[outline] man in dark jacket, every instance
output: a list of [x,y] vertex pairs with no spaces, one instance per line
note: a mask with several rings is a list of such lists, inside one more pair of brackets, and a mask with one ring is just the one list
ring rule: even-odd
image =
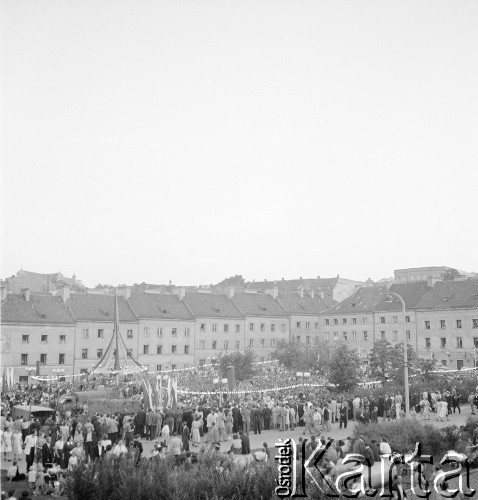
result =
[[233,423],[233,433],[235,433],[239,432],[240,428],[240,411],[236,403],[232,409]]
[[245,455],[250,454],[251,450],[250,449],[250,441],[247,432],[240,431],[242,432],[240,434],[242,446],[242,454]]
[[264,430],[270,430],[270,425],[271,421],[272,411],[268,406],[266,406],[263,411],[264,421]]
[[190,430],[185,421],[183,421],[182,424],[182,439],[183,451],[188,453],[189,449],[189,444]]
[[45,442],[42,447],[42,461],[43,467],[45,467],[53,462],[53,458],[51,448],[51,438],[47,437]]
[[142,437],[144,437],[144,433],[146,422],[146,413],[144,410],[140,409],[136,414],[134,423],[135,425],[135,434],[139,434]]

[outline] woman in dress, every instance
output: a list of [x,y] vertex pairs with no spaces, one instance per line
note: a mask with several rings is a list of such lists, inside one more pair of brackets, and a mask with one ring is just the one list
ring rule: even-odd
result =
[[3,449],[4,453],[4,459],[8,460],[9,462],[12,461],[12,432],[6,425],[2,436]]
[[22,435],[21,430],[15,429],[12,435],[12,444],[13,460],[21,460],[22,458]]
[[200,417],[197,415],[195,419],[192,423],[192,429],[191,433],[192,437],[192,446],[195,447],[199,445],[201,443],[200,430],[199,430],[201,423]]
[[161,437],[162,437],[164,442],[167,444],[169,443],[170,429],[168,423],[165,423],[161,431]]

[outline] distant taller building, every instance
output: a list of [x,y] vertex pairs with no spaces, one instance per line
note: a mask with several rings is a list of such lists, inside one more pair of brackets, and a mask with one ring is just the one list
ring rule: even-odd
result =
[[449,280],[460,276],[460,273],[456,269],[444,266],[438,267],[425,267],[401,269],[394,270],[395,281],[398,282],[427,281],[430,286],[434,285],[438,281]]

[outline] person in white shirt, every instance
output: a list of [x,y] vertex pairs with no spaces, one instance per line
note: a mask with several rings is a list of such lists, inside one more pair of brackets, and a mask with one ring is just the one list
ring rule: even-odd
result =
[[123,440],[119,440],[118,442],[113,449],[112,452],[115,456],[118,456],[129,453],[125,445]]

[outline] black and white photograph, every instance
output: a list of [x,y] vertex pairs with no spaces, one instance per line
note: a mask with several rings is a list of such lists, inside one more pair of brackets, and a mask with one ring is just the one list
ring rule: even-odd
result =
[[1,500],[63,499],[268,500],[297,497],[313,499],[392,497],[396,500],[473,498],[478,483],[478,0],[0,0],[1,397]]

